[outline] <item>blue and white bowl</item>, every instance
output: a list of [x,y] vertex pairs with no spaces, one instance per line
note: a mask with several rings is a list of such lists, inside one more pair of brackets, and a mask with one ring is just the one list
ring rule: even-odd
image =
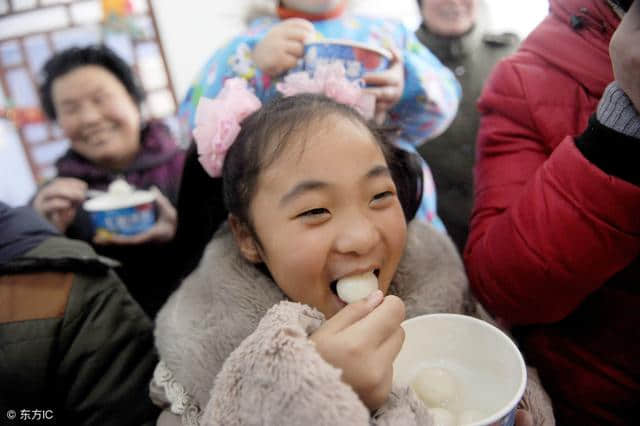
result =
[[83,204],[83,208],[89,213],[94,227],[94,234],[103,236],[116,235],[131,236],[144,232],[153,226],[156,221],[156,216],[154,203],[156,196],[152,191],[138,190],[124,196],[117,196],[107,193],[88,200]]
[[319,64],[324,64],[338,62],[342,63],[346,71],[346,74],[349,79],[354,80],[361,78],[366,73],[386,70],[389,66],[392,56],[388,50],[377,47],[351,41],[347,40],[329,39],[326,40],[316,41],[305,44],[303,58],[299,66],[293,70],[298,71],[303,70],[313,72]]

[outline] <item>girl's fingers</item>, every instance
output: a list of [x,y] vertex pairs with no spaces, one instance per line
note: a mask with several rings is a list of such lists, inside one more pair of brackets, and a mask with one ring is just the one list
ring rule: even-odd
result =
[[382,361],[382,365],[386,365],[385,362],[392,363],[398,354],[402,347],[404,341],[405,335],[404,329],[400,325],[388,338],[388,339],[382,342],[378,349],[378,353],[381,357]]
[[381,304],[365,317],[361,319],[351,326],[348,331],[354,337],[360,335],[371,339],[371,344],[375,347],[379,346],[397,331],[405,317],[405,309],[404,304],[398,297],[390,295],[384,298]]
[[322,332],[328,334],[336,334],[343,331],[371,313],[383,300],[383,293],[378,289],[364,300],[347,305],[326,322],[322,327]]

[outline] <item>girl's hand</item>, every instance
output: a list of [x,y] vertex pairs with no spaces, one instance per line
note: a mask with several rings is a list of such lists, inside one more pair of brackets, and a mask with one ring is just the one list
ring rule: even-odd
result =
[[371,410],[376,410],[385,402],[391,389],[393,373],[392,363],[401,348],[404,338],[404,331],[400,325],[406,316],[403,302],[397,296],[384,296],[379,289],[365,300],[348,305],[336,314],[311,335],[310,339],[314,342],[318,351],[325,361],[342,370],[342,380],[351,386],[366,406]]
[[515,426],[534,426],[534,422],[532,417],[530,413],[527,411],[523,409],[518,409],[516,413],[515,424]]
[[637,43],[640,36],[640,2],[633,2],[613,35],[609,45],[610,57],[612,62],[614,75],[617,82],[620,87],[630,99],[634,106],[636,111],[640,113],[640,78],[638,75],[638,65],[640,62],[640,44]]
[[287,19],[271,28],[264,37],[254,48],[251,55],[253,61],[259,69],[273,77],[279,75],[295,66],[299,58],[303,57],[305,40],[313,36],[315,31],[311,22],[300,18]]
[[150,189],[155,193],[158,218],[155,224],[145,232],[131,236],[97,234],[94,238],[94,243],[99,244],[134,245],[152,242],[161,243],[169,241],[174,237],[177,226],[177,214],[176,210],[171,203],[155,186]]
[[401,53],[397,49],[393,48],[391,50],[393,57],[389,68],[384,71],[366,74],[363,78],[367,85],[372,87],[367,87],[366,91],[375,95],[376,99],[376,105],[375,120],[380,124],[385,121],[387,111],[391,109],[400,99],[404,90],[404,66]]
[[36,194],[32,204],[33,208],[55,226],[64,234],[70,224],[74,219],[79,205],[85,200],[88,187],[84,181],[74,178],[56,178],[44,187]]

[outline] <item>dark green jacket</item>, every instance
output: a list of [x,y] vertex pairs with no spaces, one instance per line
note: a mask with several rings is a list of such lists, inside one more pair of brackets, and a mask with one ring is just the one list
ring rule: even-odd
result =
[[419,150],[432,170],[437,192],[437,211],[451,237],[461,252],[466,240],[473,196],[473,180],[472,171],[475,153],[474,149],[479,119],[476,103],[485,81],[493,67],[499,60],[515,51],[519,44],[517,36],[511,33],[497,34],[488,33],[485,29],[488,19],[486,5],[481,1],[477,3],[478,11],[476,23],[472,30],[460,37],[441,37],[429,31],[423,23],[416,32],[417,38],[436,55],[441,62],[455,73],[462,87],[463,95],[456,118],[447,130],[440,136],[423,144]]
[[[158,413],[148,398],[148,387],[157,358],[153,348],[152,323],[130,296],[120,280],[104,259],[98,257],[89,245],[62,237],[49,237],[27,252],[0,265],[0,414],[5,422],[8,409],[16,411],[16,419],[10,424],[125,425],[154,424]],[[36,410],[49,410],[54,419],[47,421],[34,421]],[[23,411],[31,417],[31,421],[19,421]]]

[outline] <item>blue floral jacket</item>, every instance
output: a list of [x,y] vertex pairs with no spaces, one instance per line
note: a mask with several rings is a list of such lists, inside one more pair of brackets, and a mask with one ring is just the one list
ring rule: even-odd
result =
[[[317,38],[347,39],[379,47],[393,46],[402,52],[405,70],[405,87],[400,101],[389,111],[388,118],[391,125],[397,125],[401,130],[399,144],[410,151],[427,140],[439,135],[448,127],[455,116],[461,95],[461,88],[454,76],[433,54],[416,39],[415,35],[399,22],[386,19],[343,14],[339,18],[313,21]],[[189,129],[193,127],[196,106],[201,96],[213,98],[217,95],[226,79],[239,76],[244,78],[263,102],[276,95],[275,85],[279,79],[273,79],[255,66],[251,59],[250,52],[271,27],[282,21],[274,17],[263,17],[253,22],[246,32],[236,37],[216,52],[209,59],[179,107],[179,116],[185,127]],[[442,228],[442,224],[436,214],[436,200],[432,177],[427,165],[423,163],[424,175],[424,191],[422,203],[417,217]]]

